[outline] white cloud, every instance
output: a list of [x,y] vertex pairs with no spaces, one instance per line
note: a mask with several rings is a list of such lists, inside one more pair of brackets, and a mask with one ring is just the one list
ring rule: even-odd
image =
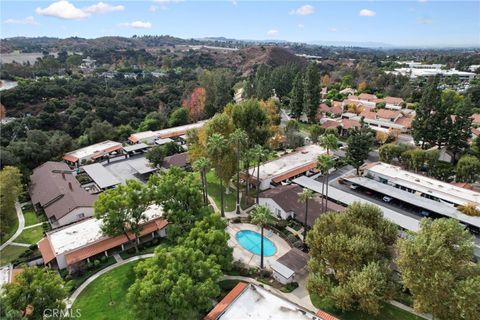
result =
[[238,5],[238,1],[236,0],[231,0],[232,5],[237,6]]
[[122,11],[125,9],[123,5],[113,5],[102,2],[83,8],[83,9],[75,7],[75,5],[66,0],[61,0],[52,3],[45,8],[38,7],[35,11],[38,15],[54,17],[67,20],[77,20],[86,18],[93,14],[104,14],[109,12]]
[[158,10],[158,6],[154,5],[151,5],[149,8],[149,12],[156,12]]
[[417,21],[418,24],[427,25],[432,24],[433,22],[433,20],[428,18],[422,17],[420,18],[418,18]]
[[304,5],[294,10],[290,11],[290,14],[295,15],[304,16],[309,15],[314,13],[314,7],[310,5]]
[[23,19],[8,19],[3,22],[5,24],[9,24],[28,25],[38,25],[33,16],[29,16]]
[[276,37],[278,35],[279,31],[275,29],[270,29],[272,30],[268,30],[266,34],[268,35],[266,36],[272,37]]
[[338,28],[332,27],[328,29],[330,32],[336,32],[339,30],[337,29]]
[[368,9],[362,9],[361,11],[360,9],[359,16],[369,17],[372,17],[376,15],[376,12]]
[[86,18],[89,14],[78,8],[77,8],[71,3],[65,0],[61,0],[51,4],[47,7],[43,9],[39,7],[34,11],[39,15],[55,17],[62,19],[71,20],[76,20]]
[[299,28],[304,28],[305,27],[304,24],[301,23],[296,26]]
[[419,0],[417,1],[421,3],[425,3],[429,0]]
[[112,5],[102,2],[98,3],[90,6],[82,10],[85,11],[83,12],[94,14],[102,14],[110,12],[121,11],[122,11],[126,8],[122,5]]
[[145,21],[132,21],[134,22],[130,22],[120,23],[119,26],[122,27],[126,27],[138,29],[149,29],[152,27],[152,23]]

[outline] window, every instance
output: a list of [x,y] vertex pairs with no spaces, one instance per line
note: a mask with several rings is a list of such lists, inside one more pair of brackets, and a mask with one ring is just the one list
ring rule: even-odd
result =
[[84,213],[79,213],[78,215],[77,213],[77,218],[80,219],[84,218],[85,217]]

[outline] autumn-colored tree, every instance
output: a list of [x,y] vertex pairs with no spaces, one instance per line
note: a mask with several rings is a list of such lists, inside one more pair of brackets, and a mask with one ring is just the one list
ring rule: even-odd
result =
[[325,74],[325,75],[321,77],[321,83],[322,87],[328,87],[330,85],[331,79],[329,74]]
[[378,143],[383,144],[388,140],[389,136],[387,133],[381,131],[377,131],[376,134],[375,138]]
[[205,89],[201,87],[196,87],[192,92],[188,98],[183,101],[182,106],[188,110],[191,121],[196,122],[202,119],[204,115],[205,104],[206,100],[206,93]]
[[366,81],[362,81],[358,84],[357,88],[358,92],[362,92],[365,91],[366,87],[367,89],[367,85]]

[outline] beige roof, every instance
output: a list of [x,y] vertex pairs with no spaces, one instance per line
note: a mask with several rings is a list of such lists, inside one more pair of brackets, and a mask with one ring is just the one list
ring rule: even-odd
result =
[[400,112],[396,111],[389,110],[385,109],[381,109],[377,111],[377,116],[380,118],[390,119],[394,119],[400,116]]

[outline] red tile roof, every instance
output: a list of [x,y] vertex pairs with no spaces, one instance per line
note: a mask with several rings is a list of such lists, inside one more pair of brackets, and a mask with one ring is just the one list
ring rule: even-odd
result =
[[360,100],[364,100],[374,102],[375,102],[379,99],[374,95],[372,94],[362,93],[358,96],[359,101]]
[[480,113],[476,113],[472,115],[472,121],[473,119],[472,123],[476,124],[480,124]]
[[412,117],[403,116],[399,118],[394,122],[397,124],[402,125],[407,128],[411,128],[412,120],[413,120]]
[[367,119],[372,119],[372,120],[376,119],[377,114],[374,112],[369,110],[365,110],[360,113],[361,118],[362,117],[365,117]]
[[204,320],[214,320],[218,319],[221,315],[236,298],[247,288],[248,284],[243,282],[239,282],[213,309],[204,317]]
[[349,119],[343,119],[341,120],[342,126],[343,128],[348,130],[349,129],[356,127],[360,127],[361,125],[358,121]]
[[316,160],[315,162],[298,167],[288,172],[273,178],[272,181],[276,183],[278,183],[285,180],[295,176],[303,173],[309,170],[316,168],[317,165]]
[[385,109],[381,109],[377,111],[377,114],[378,118],[390,119],[394,119],[400,116],[400,112],[396,111],[389,110]]
[[395,97],[388,96],[384,98],[384,99],[387,104],[391,104],[397,106],[401,105],[404,101],[402,98],[396,97]]
[[336,128],[342,125],[338,122],[333,120],[327,120],[326,122],[321,125],[321,127],[325,129],[332,128]]
[[315,314],[323,320],[340,320],[335,317],[331,315],[324,311],[320,310],[318,310]]
[[476,136],[476,137],[480,137],[480,129],[474,128],[471,129],[472,134]]
[[47,236],[39,241],[37,245],[40,252],[43,258],[45,264],[46,264],[54,259],[55,259],[55,253],[54,253]]

